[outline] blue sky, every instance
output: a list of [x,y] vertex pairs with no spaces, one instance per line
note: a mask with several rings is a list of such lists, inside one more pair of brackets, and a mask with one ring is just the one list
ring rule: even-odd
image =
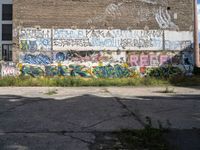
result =
[[198,3],[200,3],[200,0],[198,0]]

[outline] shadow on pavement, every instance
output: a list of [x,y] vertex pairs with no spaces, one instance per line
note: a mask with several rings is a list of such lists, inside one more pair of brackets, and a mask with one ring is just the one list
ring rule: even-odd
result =
[[[106,134],[123,129],[140,129],[145,127],[147,115],[151,120],[152,126],[155,127],[169,128],[170,130],[166,137],[173,147],[177,147],[181,150],[200,150],[200,134],[199,130],[200,124],[200,95],[187,95],[163,96],[134,97],[130,99],[126,99],[115,97],[99,97],[92,95],[84,95],[61,100],[38,98],[40,97],[33,98],[11,95],[0,95],[0,149],[17,149],[30,150],[34,149],[51,150],[57,149],[78,150],[93,149],[91,145],[98,144],[102,142],[109,141],[110,139],[106,137]],[[98,141],[97,135],[104,135],[102,141]]]

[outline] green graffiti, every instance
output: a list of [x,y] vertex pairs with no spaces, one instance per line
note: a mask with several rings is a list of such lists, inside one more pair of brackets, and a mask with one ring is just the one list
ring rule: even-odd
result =
[[110,66],[112,65],[102,66],[98,66],[93,69],[93,74],[98,78],[116,78],[129,77],[131,75],[131,71],[127,68],[123,67],[122,66],[117,64],[118,65]]
[[167,78],[176,76],[184,74],[183,73],[183,71],[179,68],[171,65],[163,67],[156,68],[152,68],[140,67],[140,69],[139,70],[118,64],[114,65],[115,66],[110,65],[102,66],[97,66],[89,67],[82,65],[70,64],[72,65],[66,66],[59,65],[57,66],[47,66],[39,67],[27,65],[24,65],[21,70],[21,74],[27,76],[31,76],[35,77],[42,76],[52,76],[50,77],[57,76],[72,77],[76,77],[93,78],[91,77],[98,78],[120,78],[135,77],[139,76],[144,77],[152,77],[163,78],[161,77]]
[[69,70],[67,66],[46,66],[45,68],[45,72],[46,76],[69,76],[70,74]]
[[22,65],[21,74],[25,76],[30,76],[35,77],[44,76],[45,74],[45,73],[41,67],[38,67],[25,65],[23,67]]
[[154,77],[162,77],[167,78],[176,76],[184,74],[183,73],[183,72],[180,68],[173,66],[170,65],[168,66],[157,68],[149,68],[147,72],[147,76]]
[[80,65],[69,65],[70,71],[70,75],[73,77],[78,76],[88,78],[86,77],[91,77],[90,73],[88,72],[88,68],[86,66]]

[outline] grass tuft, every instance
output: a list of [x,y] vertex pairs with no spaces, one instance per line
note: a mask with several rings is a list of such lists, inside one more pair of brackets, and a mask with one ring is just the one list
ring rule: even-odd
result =
[[49,95],[53,95],[57,94],[57,89],[48,89],[48,92],[44,94]]

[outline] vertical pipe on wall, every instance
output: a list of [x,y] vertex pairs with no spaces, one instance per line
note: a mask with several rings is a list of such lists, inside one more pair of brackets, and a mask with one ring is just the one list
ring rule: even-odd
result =
[[197,4],[197,0],[194,0],[194,47],[195,61],[195,65],[196,67],[200,67],[200,59],[199,48],[199,44],[198,29],[198,19]]

